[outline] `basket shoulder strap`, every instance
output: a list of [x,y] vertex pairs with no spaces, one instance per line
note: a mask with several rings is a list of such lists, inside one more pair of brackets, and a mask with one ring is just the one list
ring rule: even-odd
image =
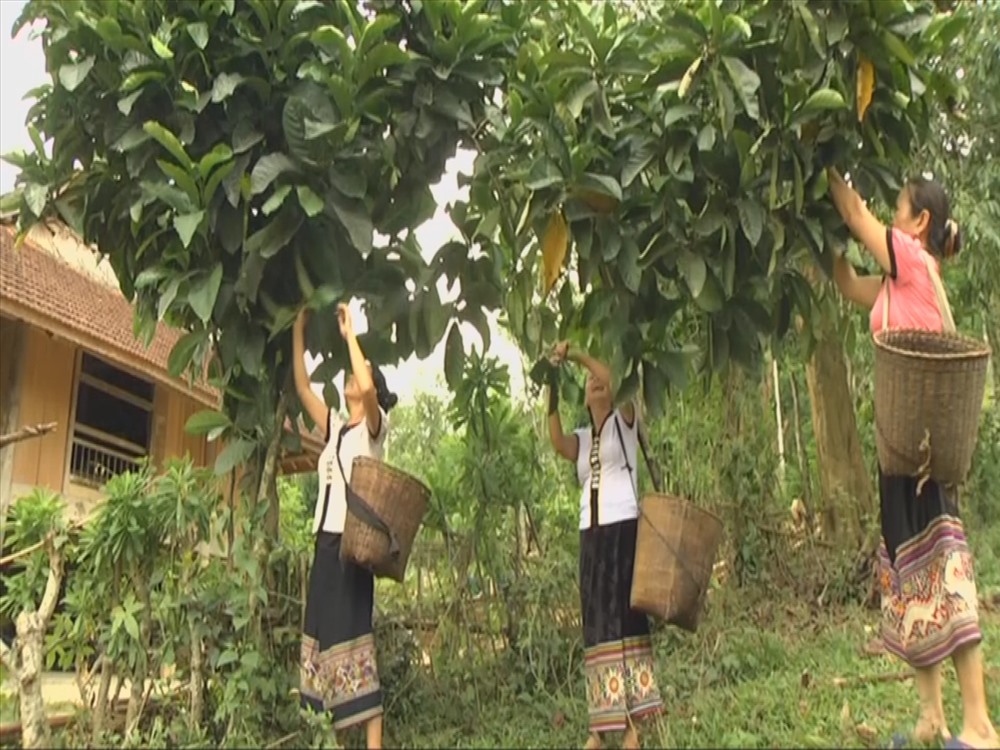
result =
[[935,263],[928,253],[924,252],[923,257],[932,285],[934,289],[942,321],[944,332],[949,333],[955,333],[957,329],[954,320],[948,298]]
[[362,522],[386,535],[390,544],[390,555],[396,558],[399,554],[400,550],[397,538],[393,531],[371,506],[368,502],[352,489],[346,478],[346,474],[340,454],[341,441],[338,441],[336,456],[338,465],[344,482],[346,503],[350,512],[359,518]]
[[882,296],[882,323],[881,330],[884,331],[888,330],[889,325],[890,287],[890,280],[888,276],[884,276],[883,281],[884,293]]
[[633,479],[633,469],[630,462],[626,445],[617,412],[614,416],[615,429],[620,443],[627,471],[629,475],[629,481],[634,493],[637,503],[639,499],[635,481],[638,478]]

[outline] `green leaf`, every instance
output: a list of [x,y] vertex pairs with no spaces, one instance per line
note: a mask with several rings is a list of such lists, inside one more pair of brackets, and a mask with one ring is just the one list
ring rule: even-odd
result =
[[203,331],[194,331],[186,334],[179,339],[171,350],[168,359],[168,371],[171,377],[179,378],[189,367],[199,346],[204,342],[207,333]]
[[260,158],[255,165],[251,174],[251,195],[258,195],[264,192],[278,176],[286,172],[298,171],[295,164],[285,153],[273,153]]
[[617,180],[610,176],[591,173],[587,172],[581,178],[578,184],[581,189],[588,190],[603,194],[611,197],[618,201],[622,201],[622,190]]
[[298,185],[296,190],[299,203],[308,217],[312,218],[322,213],[324,206],[324,200],[309,187],[305,185]]
[[623,189],[627,188],[650,163],[656,155],[656,143],[651,139],[644,139],[638,143],[633,142],[627,163],[622,169],[621,178],[621,185]]
[[[253,378],[258,376],[264,364],[264,353],[266,342],[264,332],[258,327],[254,327],[245,335],[237,352],[238,359],[244,371]],[[289,322],[290,323],[298,312],[293,307]]]
[[574,120],[579,119],[587,102],[600,89],[598,84],[594,79],[589,79],[581,84],[570,97],[566,105],[570,113]]
[[745,112],[752,119],[756,121],[760,119],[759,105],[757,95],[761,82],[760,77],[739,58],[724,56],[722,61],[734,85]]
[[180,166],[189,171],[193,171],[195,166],[178,138],[169,130],[159,123],[154,121],[148,121],[143,124],[143,129],[171,154]]
[[335,163],[329,167],[328,173],[331,185],[346,197],[359,199],[364,198],[367,193],[367,180],[363,171],[358,168],[351,169],[345,164],[343,169]]
[[886,49],[898,60],[908,66],[913,66],[916,62],[915,58],[913,54],[902,40],[888,29],[883,29],[881,36],[881,40]]
[[699,151],[711,151],[715,144],[717,133],[715,127],[710,124],[706,124],[699,133],[697,143]]
[[154,35],[150,37],[150,43],[156,55],[162,59],[167,60],[173,59],[174,55],[171,49],[162,41]]
[[92,56],[84,59],[77,63],[70,63],[64,64],[59,67],[58,74],[59,81],[63,88],[69,92],[75,91],[79,86],[88,76],[95,63],[96,58]]
[[361,62],[357,69],[356,80],[359,86],[363,86],[373,79],[377,75],[384,75],[383,71],[389,67],[408,63],[410,59],[409,55],[397,45],[392,43],[381,43],[363,55]]
[[163,320],[170,307],[175,300],[180,288],[181,277],[175,277],[168,282],[161,292],[157,306],[157,320]]
[[22,194],[25,202],[32,214],[37,218],[41,218],[43,214],[48,201],[48,192],[45,186],[35,183],[26,183]]
[[354,247],[363,257],[367,257],[372,249],[373,236],[374,230],[371,217],[367,211],[363,202],[349,199],[343,196],[337,190],[330,190],[327,194],[327,202],[338,219],[347,231]]
[[686,283],[693,298],[699,297],[705,284],[707,273],[707,269],[704,260],[699,256],[689,251],[685,251],[678,257],[678,267]]
[[175,185],[186,193],[193,203],[197,203],[199,196],[199,190],[190,173],[186,170],[169,161],[162,159],[157,159],[156,162],[161,171],[169,178],[173,180]]
[[639,250],[633,239],[629,237],[624,240],[617,261],[617,266],[624,285],[632,294],[638,294],[642,276],[642,270],[639,264]]
[[[241,438],[237,438],[228,443],[218,456],[215,464],[214,471],[217,476],[223,476],[229,473],[237,467],[247,462],[253,454],[255,447],[255,442]],[[220,656],[217,668],[236,661],[236,653],[228,650]]]
[[134,615],[130,612],[125,612],[123,619],[123,624],[126,631],[132,639],[138,641],[139,639],[139,625]]
[[766,216],[763,207],[755,201],[747,200],[741,200],[737,202],[737,208],[741,226],[745,235],[752,247],[756,247],[761,237]]
[[207,46],[209,39],[209,32],[208,25],[203,22],[197,22],[195,23],[189,23],[186,27],[186,31],[199,49],[204,50]]
[[277,216],[264,228],[256,232],[248,238],[245,244],[245,253],[250,254],[258,254],[263,259],[269,259],[279,252],[294,236],[303,222],[302,214],[291,204],[281,210]]
[[175,215],[173,222],[174,228],[180,238],[185,249],[189,247],[193,238],[205,216],[205,211],[199,211],[194,213],[179,215]]
[[261,208],[262,213],[266,216],[269,216],[279,209],[284,203],[292,189],[292,185],[282,185],[274,190],[271,195]]
[[226,144],[220,143],[215,145],[211,151],[201,158],[198,165],[198,169],[202,180],[207,179],[214,169],[219,165],[232,159],[233,157],[233,150]]
[[260,131],[255,130],[251,119],[243,119],[238,122],[233,131],[232,149],[234,153],[241,154],[249,150],[258,143],[263,140],[264,136]]
[[195,209],[191,199],[187,194],[175,187],[160,181],[153,182],[149,181],[141,181],[140,186],[141,193],[149,199],[161,201],[177,211],[183,213],[190,213]]
[[701,113],[700,108],[688,103],[683,103],[669,108],[664,117],[664,128],[669,128],[675,123]]
[[235,91],[245,80],[241,74],[222,73],[218,75],[213,83],[212,92],[212,102],[217,104],[223,102],[231,96]]
[[444,365],[446,381],[451,390],[456,391],[461,381],[464,368],[465,353],[459,322],[453,322],[446,341],[444,357]]
[[217,299],[223,276],[223,268],[221,263],[217,263],[211,272],[202,276],[196,281],[192,283],[188,296],[188,303],[203,324],[208,324]]
[[217,430],[223,430],[231,426],[232,422],[226,414],[216,410],[207,409],[199,411],[190,416],[185,425],[185,431],[194,435],[202,435],[210,433]]
[[804,102],[801,108],[801,112],[811,112],[823,110],[831,110],[842,109],[846,107],[846,102],[842,94],[838,91],[828,88],[824,88],[816,91]]

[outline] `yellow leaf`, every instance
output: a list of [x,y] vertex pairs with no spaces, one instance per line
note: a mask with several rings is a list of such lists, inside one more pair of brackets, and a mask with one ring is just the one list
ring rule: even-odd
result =
[[863,121],[865,114],[872,101],[875,83],[875,71],[872,62],[863,56],[860,56],[858,64],[856,85],[857,101],[857,113],[859,122]]
[[561,209],[557,209],[552,215],[549,220],[542,238],[543,284],[543,289],[545,296],[549,293],[559,277],[566,255],[568,244],[568,229],[564,218]]

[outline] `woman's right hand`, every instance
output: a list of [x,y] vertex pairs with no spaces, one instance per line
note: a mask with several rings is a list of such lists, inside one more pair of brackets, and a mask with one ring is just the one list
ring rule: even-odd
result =
[[562,364],[567,358],[569,347],[569,341],[562,341],[555,345],[549,360],[552,364],[557,366]]

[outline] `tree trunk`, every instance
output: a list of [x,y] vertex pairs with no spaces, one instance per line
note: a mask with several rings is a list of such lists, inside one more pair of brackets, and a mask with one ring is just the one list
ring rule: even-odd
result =
[[832,538],[838,537],[860,546],[863,540],[863,514],[873,511],[873,490],[871,480],[862,454],[852,394],[849,385],[844,349],[836,330],[835,322],[819,315],[815,332],[818,339],[814,352],[806,366],[807,381],[810,397],[813,428],[818,458],[823,509],[822,514],[824,531]]
[[204,705],[204,672],[203,639],[193,616],[189,623],[191,656],[190,667],[190,700],[189,729],[196,733],[203,719]]
[[[22,322],[0,317],[0,435],[5,435],[14,431],[18,420],[25,340],[25,326]],[[0,548],[3,543],[3,522],[6,517],[6,511],[12,501],[12,475],[14,450],[10,447],[0,450]]]
[[807,508],[811,508],[812,500],[811,473],[802,435],[802,420],[798,394],[797,375],[793,372],[790,380],[790,384],[793,406],[794,436],[803,494]]
[[786,469],[786,463],[784,439],[784,421],[782,413],[779,366],[776,358],[772,357],[772,370],[777,442],[777,446],[779,462],[778,469],[778,478],[783,490],[784,489]]
[[279,397],[276,408],[272,434],[264,458],[256,499],[258,506],[264,502],[268,503],[267,508],[265,535],[270,542],[276,541],[278,537],[280,518],[276,482],[281,443],[284,430],[284,422],[287,412],[289,400],[289,388],[285,387]]
[[13,649],[2,646],[0,650],[5,665],[16,677],[18,683],[20,718],[22,729],[22,746],[27,749],[51,747],[51,735],[42,690],[42,677],[44,661],[44,640],[48,625],[57,604],[64,571],[62,554],[50,544],[49,549],[49,571],[45,589],[39,609],[22,611],[15,619],[16,637]]
[[99,685],[93,708],[92,735],[92,746],[98,746],[99,739],[104,730],[105,721],[110,707],[109,703],[111,684],[113,673],[111,660],[107,656],[102,654],[101,658],[101,673]]
[[138,570],[133,581],[142,605],[142,610],[140,622],[140,645],[141,653],[132,676],[131,687],[127,708],[125,734],[126,738],[138,728],[145,702],[146,684],[147,677],[156,674],[149,669],[151,636],[153,628],[151,598],[146,571]]

